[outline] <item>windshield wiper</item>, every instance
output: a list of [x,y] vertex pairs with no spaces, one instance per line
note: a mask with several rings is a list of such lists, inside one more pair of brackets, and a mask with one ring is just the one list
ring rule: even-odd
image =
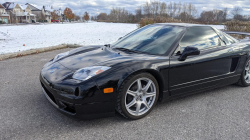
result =
[[143,53],[141,52],[140,52],[132,50],[125,48],[116,48],[114,49],[120,50],[126,52],[139,53]]

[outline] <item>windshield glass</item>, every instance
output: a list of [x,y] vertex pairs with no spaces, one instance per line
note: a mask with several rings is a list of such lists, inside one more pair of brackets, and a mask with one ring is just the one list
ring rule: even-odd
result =
[[164,54],[165,54],[170,47],[176,39],[184,29],[183,27],[174,26],[158,25],[150,25],[137,30],[128,35],[111,45],[113,48],[125,50],[125,49],[130,50],[136,52],[140,52],[157,55]]

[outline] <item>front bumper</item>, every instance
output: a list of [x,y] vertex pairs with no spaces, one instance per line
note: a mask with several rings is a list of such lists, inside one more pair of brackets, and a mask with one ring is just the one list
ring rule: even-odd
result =
[[[69,93],[65,97],[65,92],[63,93],[57,89],[56,90],[51,82],[50,84],[48,80],[46,80],[40,73],[40,79],[42,87],[43,92],[51,104],[58,110],[64,114],[77,119],[93,119],[106,117],[110,117],[115,115],[115,102],[111,101],[95,102],[87,102],[83,100],[88,100],[89,96],[88,98],[76,97],[76,96]],[[57,83],[56,87],[60,86]],[[99,92],[101,91],[97,91],[95,92]],[[99,94],[101,93],[97,93],[95,94]]]

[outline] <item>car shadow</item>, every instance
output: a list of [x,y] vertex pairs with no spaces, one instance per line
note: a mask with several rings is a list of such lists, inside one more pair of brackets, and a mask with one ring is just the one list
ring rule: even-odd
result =
[[83,128],[87,128],[103,126],[114,124],[115,124],[138,123],[147,120],[148,117],[152,117],[157,118],[157,116],[154,116],[154,113],[158,113],[156,111],[162,108],[168,108],[170,105],[181,104],[185,102],[189,102],[194,100],[198,100],[205,97],[212,97],[216,94],[223,94],[233,88],[239,89],[243,87],[241,87],[234,85],[229,85],[231,86],[222,87],[206,91],[206,92],[199,93],[176,99],[165,102],[159,102],[151,113],[147,116],[146,117],[139,120],[133,121],[124,118],[123,116],[116,112],[114,117],[104,118],[89,120],[77,120],[69,117],[63,114],[53,107],[45,97],[37,96],[37,99],[33,99],[36,100],[42,100],[42,104],[43,108],[47,108],[39,111],[44,112],[39,115],[44,114],[43,119],[49,124],[57,125],[58,126],[63,127],[67,126],[67,128],[76,128],[80,127]]

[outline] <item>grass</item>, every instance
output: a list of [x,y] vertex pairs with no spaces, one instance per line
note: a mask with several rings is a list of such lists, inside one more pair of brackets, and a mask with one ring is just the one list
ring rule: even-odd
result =
[[157,23],[183,23],[181,22],[183,21],[172,18],[167,18],[158,16],[155,18],[142,18],[141,20],[138,24],[138,28],[140,28],[147,25]]
[[[245,32],[250,32],[250,22],[245,22],[237,20],[232,20],[234,21],[229,21],[225,23],[225,29],[226,31],[230,31]],[[238,39],[243,39],[247,37],[250,37],[250,36],[242,35],[231,34],[231,36],[232,36]]]

